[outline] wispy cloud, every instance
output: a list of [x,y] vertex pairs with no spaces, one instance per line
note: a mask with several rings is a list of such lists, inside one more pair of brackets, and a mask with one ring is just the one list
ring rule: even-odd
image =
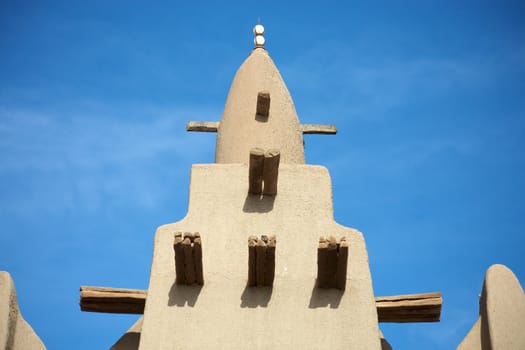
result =
[[382,177],[389,178],[399,176],[413,172],[415,168],[426,162],[437,155],[444,153],[463,157],[476,155],[479,149],[483,136],[463,138],[454,136],[446,135],[441,138],[437,138],[432,140],[416,140],[418,139],[405,140],[401,143],[387,146],[383,145],[371,145],[367,148],[355,149],[335,150],[326,156],[324,161],[330,169],[335,169],[342,172],[359,172],[364,171],[368,174],[375,174]]
[[[445,298],[444,305],[442,309],[441,319],[443,320],[438,327],[428,327],[423,331],[423,335],[428,339],[429,344],[433,344],[439,348],[445,348],[447,344],[454,344],[458,345],[467,334],[478,318],[477,299],[477,295],[471,295],[467,289],[462,288],[452,287]],[[455,299],[447,298],[448,295],[454,295]],[[472,308],[473,304],[477,307]]]
[[[59,113],[43,113],[33,110],[24,109],[0,108],[0,176],[6,185],[0,204],[4,210],[19,212],[56,211],[79,209],[96,210],[110,198],[116,203],[124,204],[128,201],[133,201],[142,206],[149,207],[157,205],[170,195],[164,189],[178,181],[188,182],[190,165],[194,162],[212,161],[214,137],[187,135],[181,117],[189,118],[210,114],[207,110],[177,108],[153,109],[146,106],[142,111],[143,117],[127,119],[121,116],[124,112],[101,116],[82,113],[63,115]],[[17,183],[17,178],[23,178],[24,184]],[[131,114],[142,114],[136,110]]]
[[[381,120],[399,115],[391,112],[397,107],[411,103],[415,100],[422,101],[453,91],[483,88],[493,84],[498,74],[511,73],[517,69],[525,71],[525,61],[523,57],[525,46],[497,52],[481,58],[477,55],[457,57],[420,56],[398,57],[390,55],[386,58],[376,57],[371,59],[370,54],[366,55],[366,61],[348,45],[341,42],[326,41],[317,44],[281,67],[287,81],[292,83],[292,94],[306,97],[297,108],[307,110],[307,117],[328,115],[334,121],[343,122],[348,119]],[[311,98],[310,94],[315,94],[315,98]]]
[[[78,115],[60,116],[45,114],[30,110],[15,110],[2,108],[0,112],[0,151],[3,161],[0,167],[0,171],[31,169],[47,170],[62,168],[66,165],[87,168],[94,168],[106,165],[150,158],[162,152],[173,152],[174,156],[182,158],[191,157],[184,149],[188,142],[188,136],[185,132],[180,116],[207,115],[198,111],[189,112],[178,110],[159,110],[157,116],[135,120],[127,120],[123,117],[113,116],[94,116]],[[204,152],[199,141],[192,150],[193,153]]]

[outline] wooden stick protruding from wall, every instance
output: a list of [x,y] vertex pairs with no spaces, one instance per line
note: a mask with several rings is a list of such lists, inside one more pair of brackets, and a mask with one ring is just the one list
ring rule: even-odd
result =
[[335,237],[332,236],[327,239],[320,237],[318,249],[318,259],[317,288],[336,288],[342,290],[346,289],[347,260],[348,262],[348,244],[345,237],[342,237],[338,243]]
[[204,285],[203,274],[202,254],[201,237],[198,232],[194,233],[186,232],[183,235],[182,232],[176,232],[174,239],[175,267],[176,277],[176,284],[190,285],[195,284]]
[[280,159],[280,154],[279,150],[275,149],[271,149],[264,153],[264,159],[263,178],[264,184],[263,195],[273,195],[277,194],[278,174]]
[[248,280],[247,285],[251,287],[254,286],[260,287],[265,286],[272,286],[273,284],[275,273],[275,259],[276,239],[275,235],[270,236],[262,235],[260,239],[255,236],[250,236],[248,240]]
[[263,177],[265,154],[264,150],[259,148],[252,148],[250,151],[249,176],[249,193],[258,195],[262,194],[263,186]]
[[[301,124],[300,129],[303,135],[306,134],[337,134],[337,129],[335,125],[321,124]],[[193,121],[189,121],[186,126],[186,130],[190,132],[217,132],[220,126],[220,122]]]
[[269,116],[270,106],[270,93],[267,91],[260,91],[258,94],[257,98],[256,117],[258,120],[265,121],[267,120]]
[[276,149],[270,149],[265,152],[262,148],[253,148],[250,150],[249,165],[249,188],[248,190],[250,194],[261,195],[259,194],[268,195],[277,195],[278,176],[280,159],[280,151]]
[[88,286],[80,286],[80,305],[81,311],[110,313],[127,314],[142,314],[144,310],[147,293],[147,291],[143,290],[116,288]]
[[[375,301],[379,322],[401,323],[439,322],[442,304],[442,296],[440,292],[429,293],[375,297]],[[82,311],[89,312],[131,314],[143,314],[147,295],[147,290],[142,290],[87,286],[80,286],[80,307]]]
[[378,297],[375,298],[379,322],[403,323],[424,322],[439,322],[443,300],[440,292],[435,292],[431,293],[415,294]]

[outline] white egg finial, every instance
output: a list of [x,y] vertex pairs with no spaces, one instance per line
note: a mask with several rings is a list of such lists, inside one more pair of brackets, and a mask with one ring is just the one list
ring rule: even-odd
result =
[[254,41],[255,47],[258,48],[264,48],[265,40],[264,35],[263,37],[264,32],[264,28],[260,23],[256,25],[253,30],[255,36]]

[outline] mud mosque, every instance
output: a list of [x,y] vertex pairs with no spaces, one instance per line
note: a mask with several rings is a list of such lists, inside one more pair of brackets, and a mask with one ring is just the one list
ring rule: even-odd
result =
[[[380,297],[374,295],[364,235],[358,230],[340,225],[333,218],[332,190],[329,170],[322,166],[305,164],[303,134],[337,134],[336,126],[300,123],[290,93],[264,45],[264,27],[259,24],[254,27],[254,49],[235,74],[220,122],[188,122],[187,131],[217,132],[215,163],[192,165],[187,215],[178,222],[160,226],[155,233],[154,249],[148,291],[140,290],[85,286],[80,288],[80,309],[87,312],[144,314],[111,348],[117,350],[186,349],[392,349],[379,330],[379,322],[440,322],[442,296],[440,292]],[[457,348],[461,350],[525,350],[525,294],[515,275],[503,265],[494,265],[488,269],[482,288],[478,320]],[[8,272],[0,272],[0,349],[45,349],[45,346],[22,316],[17,303],[14,283]]]

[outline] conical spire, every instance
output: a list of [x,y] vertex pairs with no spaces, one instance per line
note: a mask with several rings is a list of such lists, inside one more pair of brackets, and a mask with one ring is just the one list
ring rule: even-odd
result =
[[264,149],[280,149],[282,163],[304,163],[304,153],[302,131],[291,96],[277,68],[264,47],[264,27],[259,24],[254,27],[255,48],[236,73],[230,89],[218,132],[215,159],[217,163],[247,163],[250,149],[257,147]]

